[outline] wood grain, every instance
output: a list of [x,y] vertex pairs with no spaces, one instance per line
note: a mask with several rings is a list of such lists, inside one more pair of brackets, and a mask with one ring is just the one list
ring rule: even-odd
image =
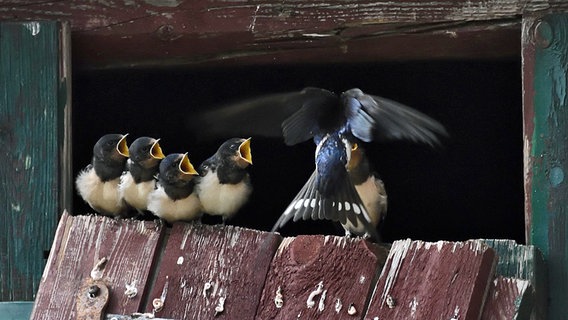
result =
[[[159,247],[163,232],[162,226],[153,222],[126,220],[119,220],[98,216],[79,216],[73,217],[65,213],[61,219],[51,253],[37,295],[31,319],[73,319],[75,315],[75,306],[78,290],[86,279],[90,278],[92,269],[99,260],[106,256],[108,261],[103,271],[103,279],[110,291],[110,297],[106,312],[128,315],[139,310],[144,299],[144,293]],[[125,296],[126,284],[130,284],[137,288],[138,294],[131,298]]]
[[[492,282],[482,315],[481,320],[501,320],[505,319],[518,320],[526,320],[531,319],[531,312],[533,308],[534,296],[534,292],[529,281],[520,279],[506,278],[499,276]],[[541,320],[546,318],[537,318]]]
[[[448,57],[482,57],[519,55],[519,16],[539,11],[567,10],[568,4],[562,0],[450,1],[329,1],[318,0],[300,4],[293,1],[202,1],[156,0],[111,1],[97,0],[31,2],[23,0],[10,0],[0,3],[0,20],[67,20],[72,25],[75,61],[79,66],[118,67],[194,64],[276,63],[348,61],[365,59],[401,59],[383,41],[400,45],[398,49],[402,56],[416,59],[441,56]],[[417,44],[421,44],[421,50],[416,50]],[[435,42],[428,46],[428,39]]]
[[540,15],[526,18],[523,22],[523,125],[525,193],[525,214],[527,229],[527,242],[539,248],[543,254],[547,263],[549,284],[548,291],[548,319],[567,319],[566,304],[568,297],[568,187],[566,176],[568,171],[566,130],[568,129],[568,98],[566,94],[568,67],[568,14],[564,14]]
[[548,278],[545,261],[539,249],[532,245],[520,245],[512,240],[482,240],[495,250],[499,258],[496,270],[497,275],[507,278],[511,278],[528,281],[533,291],[535,292],[532,298],[532,313],[530,319],[534,320],[547,319],[548,291]]
[[465,320],[478,319],[481,313],[484,300],[493,277],[496,260],[495,252],[480,240],[472,240],[464,242],[443,242],[431,243],[420,241],[402,240],[394,243],[373,294],[371,302],[365,319],[388,319],[392,320],[403,319],[456,319]]
[[[163,297],[164,306],[162,310],[155,315],[162,318],[188,319],[253,319],[255,314],[267,271],[273,256],[282,238],[277,234],[229,226],[211,226],[198,224],[176,223],[172,229],[163,253],[154,285],[145,312],[153,311],[152,300]],[[219,312],[215,310],[221,303],[223,310]]]
[[[299,236],[295,238],[285,238],[273,260],[267,278],[256,319],[360,319],[365,309],[368,297],[377,275],[384,263],[387,253],[387,249],[360,239],[354,239],[330,236]],[[352,305],[353,315],[347,313]],[[278,307],[281,294],[281,306]]]
[[45,253],[49,250],[57,224],[59,213],[70,206],[71,196],[62,190],[71,190],[70,177],[71,177],[69,143],[65,135],[70,129],[69,82],[65,81],[70,75],[67,62],[64,57],[68,55],[70,49],[65,40],[69,35],[65,26],[56,22],[44,22],[22,23],[0,22],[0,148],[0,183],[0,251],[2,255],[0,262],[0,300],[33,300],[45,263]]

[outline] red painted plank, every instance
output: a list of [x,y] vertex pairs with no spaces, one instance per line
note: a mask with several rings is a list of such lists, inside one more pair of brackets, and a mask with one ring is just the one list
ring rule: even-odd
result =
[[[161,225],[151,222],[128,220],[119,220],[98,216],[70,216],[65,212],[60,222],[52,249],[40,284],[31,318],[36,319],[72,319],[76,316],[75,307],[78,290],[89,277],[96,263],[105,256],[108,260],[102,275],[102,279],[112,293],[106,311],[110,313],[123,314],[130,314],[138,311],[143,300],[143,292],[149,280],[149,275],[163,232]],[[132,284],[138,289],[138,294],[132,298],[125,296],[126,284]]]
[[[365,304],[373,286],[373,282],[384,263],[387,253],[387,249],[360,239],[329,236],[299,236],[295,238],[285,238],[273,260],[267,278],[256,319],[315,319],[360,319],[365,309]],[[353,315],[349,314],[350,305]]]
[[365,319],[387,319],[391,320],[404,319],[451,319],[468,320],[479,319],[483,302],[493,275],[497,260],[494,251],[480,240],[472,240],[464,242],[444,242],[430,243],[419,241],[404,240],[396,241],[393,245],[376,287],[368,310]]
[[[176,223],[172,229],[164,251],[154,286],[146,309],[147,313],[152,311],[152,301],[163,296],[163,309],[156,313],[156,317],[180,319],[207,319],[215,317],[217,319],[253,319],[255,314],[267,271],[273,256],[281,240],[279,234],[258,231],[230,226],[212,226],[196,224]],[[223,311],[217,312],[218,308],[222,306]]]
[[[84,0],[68,1],[46,1],[7,0],[0,2],[0,20],[68,20],[73,30],[73,51],[76,63],[99,67],[118,66],[180,64],[243,62],[279,63],[335,61],[351,61],[361,56],[367,59],[402,59],[397,53],[417,59],[466,56],[475,58],[518,55],[519,15],[536,10],[560,10],[568,8],[563,0],[543,0],[498,2],[454,0],[432,2],[424,1],[312,1],[299,5],[295,2],[263,0],[251,2],[216,0],[181,1],[177,0],[129,1]],[[394,43],[400,46],[390,49]],[[415,50],[418,44],[422,50]]]
[[481,320],[526,320],[530,319],[534,300],[534,293],[529,281],[520,279],[506,278],[499,276],[493,281],[487,298],[485,304]]
[[482,240],[493,248],[499,257],[498,264],[496,268],[496,274],[500,276],[528,281],[534,293],[534,297],[531,320],[547,319],[548,295],[548,282],[547,267],[541,252],[535,246],[529,245],[520,245],[512,240],[487,240]]

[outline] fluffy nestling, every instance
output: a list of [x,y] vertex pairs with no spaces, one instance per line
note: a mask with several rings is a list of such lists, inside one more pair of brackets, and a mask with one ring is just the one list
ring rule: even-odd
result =
[[165,157],[158,140],[150,137],[139,137],[129,146],[129,153],[130,157],[127,162],[126,169],[127,169],[121,177],[119,188],[121,198],[131,207],[137,210],[140,214],[144,214],[147,209],[149,193],[155,189],[156,184],[156,180],[155,176],[158,174],[160,161]]
[[101,214],[115,217],[124,216],[127,212],[125,203],[121,200],[118,189],[120,178],[124,170],[129,153],[125,135],[119,134],[107,134],[99,139],[93,148],[93,157],[91,163],[79,173],[76,179],[76,187],[79,194],[95,211]]
[[[352,145],[351,157],[347,169],[350,179],[354,186],[366,209],[370,221],[370,225],[376,228],[379,223],[386,217],[387,209],[387,195],[384,184],[377,173],[373,170],[363,149],[359,144]],[[357,225],[347,220],[343,227],[347,236],[354,235],[364,237],[370,237],[373,236],[366,231],[363,223],[357,221]]]
[[198,169],[200,176],[197,190],[204,212],[210,215],[217,215],[222,217],[224,223],[236,213],[247,201],[252,191],[252,186],[250,182],[250,177],[247,169],[252,163],[252,156],[251,152],[250,139],[238,138],[233,138],[224,142],[219,148],[213,156],[203,162]]
[[162,160],[159,166],[159,174],[156,189],[149,194],[148,205],[148,210],[154,214],[170,223],[177,221],[191,221],[201,217],[201,205],[198,197],[195,191],[195,179],[198,174],[189,160],[187,153],[183,154],[179,153],[169,154],[169,155]]

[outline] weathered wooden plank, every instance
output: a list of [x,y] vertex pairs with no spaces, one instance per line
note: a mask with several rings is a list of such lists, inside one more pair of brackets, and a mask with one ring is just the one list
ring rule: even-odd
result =
[[546,315],[548,300],[548,280],[545,262],[541,253],[534,245],[520,245],[512,240],[485,240],[483,241],[495,250],[499,258],[496,270],[496,274],[503,277],[527,280],[535,293],[533,299],[533,307],[531,319],[536,320],[543,319],[547,319]]
[[[58,228],[52,249],[45,269],[32,313],[31,319],[74,319],[77,296],[86,293],[77,291],[91,275],[93,268],[101,259],[106,257],[108,261],[104,267],[102,279],[110,291],[111,296],[107,308],[107,313],[130,314],[138,311],[144,301],[144,291],[149,280],[152,266],[159,251],[159,246],[163,233],[163,227],[155,222],[127,220],[119,220],[98,216],[74,216],[64,213]],[[126,285],[131,285],[139,291],[130,299],[126,294]]]
[[524,130],[525,212],[527,227],[527,241],[541,250],[546,260],[550,282],[548,295],[549,299],[548,318],[553,319],[568,319],[566,304],[568,296],[568,185],[565,176],[568,171],[568,144],[565,133],[568,129],[568,104],[566,75],[568,74],[568,14],[559,14],[540,17],[526,18],[523,22],[523,78],[524,86],[523,95]]
[[187,319],[208,319],[214,317],[220,319],[253,319],[271,259],[281,240],[278,234],[259,231],[230,226],[211,226],[198,224],[176,223],[173,227],[164,250],[160,265],[148,304],[145,311],[150,312],[154,309],[152,304],[154,299],[163,299],[163,310],[156,312],[156,316],[164,318]]
[[485,298],[494,273],[495,266],[497,262],[495,252],[480,240],[472,240],[464,242],[447,242],[427,243],[420,241],[403,240],[394,242],[390,253],[373,294],[365,319],[458,319],[462,320],[479,319]]
[[[518,53],[518,42],[513,44],[508,36],[512,27],[518,36],[520,15],[537,11],[568,10],[568,4],[561,0],[453,1],[449,0],[432,2],[418,1],[327,1],[319,0],[300,4],[294,1],[189,1],[167,0],[145,1],[141,0],[125,1],[83,0],[70,2],[62,1],[31,2],[23,0],[11,0],[0,3],[0,20],[27,20],[50,19],[71,21],[75,61],[98,66],[118,66],[211,63],[235,62],[256,63],[343,61],[361,60],[359,56],[378,59],[400,59],[399,55],[389,55],[391,50],[383,44],[385,40],[398,45],[402,56],[426,59],[430,53],[452,57],[453,53],[470,57],[483,57]],[[415,50],[414,40],[423,44],[431,38],[435,40],[436,46],[422,46],[427,50]],[[328,54],[304,55],[314,49]],[[487,35],[497,41],[483,41],[480,35]],[[467,29],[480,31],[469,35]],[[505,29],[506,33],[500,33],[498,29]]]
[[[529,281],[525,280],[510,278],[505,278],[499,275],[492,283],[484,307],[481,320],[526,320],[531,319],[531,312],[533,308],[534,295],[534,291]],[[537,318],[540,319],[547,319],[545,318]]]
[[33,300],[45,263],[45,253],[49,249],[57,223],[59,213],[70,206],[71,196],[58,190],[71,190],[70,147],[67,134],[70,130],[70,103],[68,97],[70,81],[66,81],[70,75],[65,59],[70,49],[65,39],[69,37],[67,26],[56,22],[40,22],[18,23],[1,22],[0,27],[0,144],[2,151],[0,155],[0,228],[0,251],[2,255],[0,262],[0,300]]
[[299,236],[295,238],[285,238],[273,260],[266,281],[256,319],[360,319],[365,310],[367,301],[377,275],[380,271],[386,258],[387,250],[377,245],[364,240],[330,236]]
[[27,301],[25,302],[20,301],[16,302],[0,302],[0,313],[4,320],[16,320],[27,319],[30,317],[32,306],[33,308],[33,302]]

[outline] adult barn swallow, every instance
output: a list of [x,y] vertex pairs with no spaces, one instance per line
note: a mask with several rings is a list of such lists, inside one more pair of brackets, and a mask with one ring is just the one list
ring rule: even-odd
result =
[[198,169],[200,176],[197,190],[204,212],[210,215],[221,215],[224,223],[236,213],[247,201],[252,191],[252,186],[250,182],[250,177],[247,169],[252,163],[252,156],[251,152],[250,139],[238,138],[233,138],[224,142],[219,148],[213,156],[203,162]]
[[119,134],[107,134],[100,138],[94,146],[92,162],[84,169],[79,173],[76,179],[76,185],[79,195],[96,211],[101,214],[116,217],[125,215],[127,210],[125,203],[121,200],[118,189],[120,178],[124,170],[129,153],[125,135]]
[[292,218],[296,221],[300,219],[326,219],[338,221],[350,232],[369,235],[378,242],[379,237],[368,209],[364,204],[355,188],[349,173],[349,164],[352,159],[353,153],[361,142],[382,141],[396,139],[404,139],[428,144],[432,146],[439,143],[438,136],[447,134],[443,126],[436,121],[413,109],[388,99],[366,94],[358,89],[351,89],[338,96],[326,90],[313,88],[308,88],[295,95],[306,97],[300,109],[282,123],[282,128],[285,141],[289,146],[312,138],[317,145],[315,157],[316,169],[304,187],[284,212],[273,228],[279,228]]
[[160,161],[165,157],[159,143],[159,139],[155,139],[150,137],[139,137],[129,146],[129,158],[126,165],[126,170],[121,177],[120,181],[119,190],[121,198],[131,207],[135,209],[142,214],[147,210],[148,198],[149,193],[155,189],[156,183],[155,176],[158,174]]
[[198,197],[195,191],[195,179],[198,174],[189,160],[187,153],[183,154],[177,153],[167,155],[162,161],[159,166],[159,174],[156,189],[149,194],[148,205],[147,209],[157,216],[165,220],[170,223],[177,221],[191,221],[200,217],[201,213],[201,205]]
[[[291,219],[328,219],[341,222],[344,226],[348,223],[359,226],[376,239],[378,236],[368,212],[355,188],[348,171],[353,149],[362,142],[382,142],[392,140],[408,140],[433,145],[439,144],[439,136],[448,135],[441,124],[416,110],[391,100],[367,94],[356,88],[345,91],[339,96],[327,90],[318,88],[306,88],[301,91],[261,97],[209,112],[200,118],[202,124],[212,128],[208,134],[219,134],[225,132],[246,132],[247,128],[252,128],[252,133],[268,136],[277,136],[274,126],[275,122],[280,122],[280,134],[287,145],[293,145],[312,139],[316,145],[315,160],[316,168],[307,182],[284,212],[275,225],[273,230],[280,228]],[[229,126],[227,122],[236,123],[235,127]],[[255,128],[256,123],[262,124]]]

